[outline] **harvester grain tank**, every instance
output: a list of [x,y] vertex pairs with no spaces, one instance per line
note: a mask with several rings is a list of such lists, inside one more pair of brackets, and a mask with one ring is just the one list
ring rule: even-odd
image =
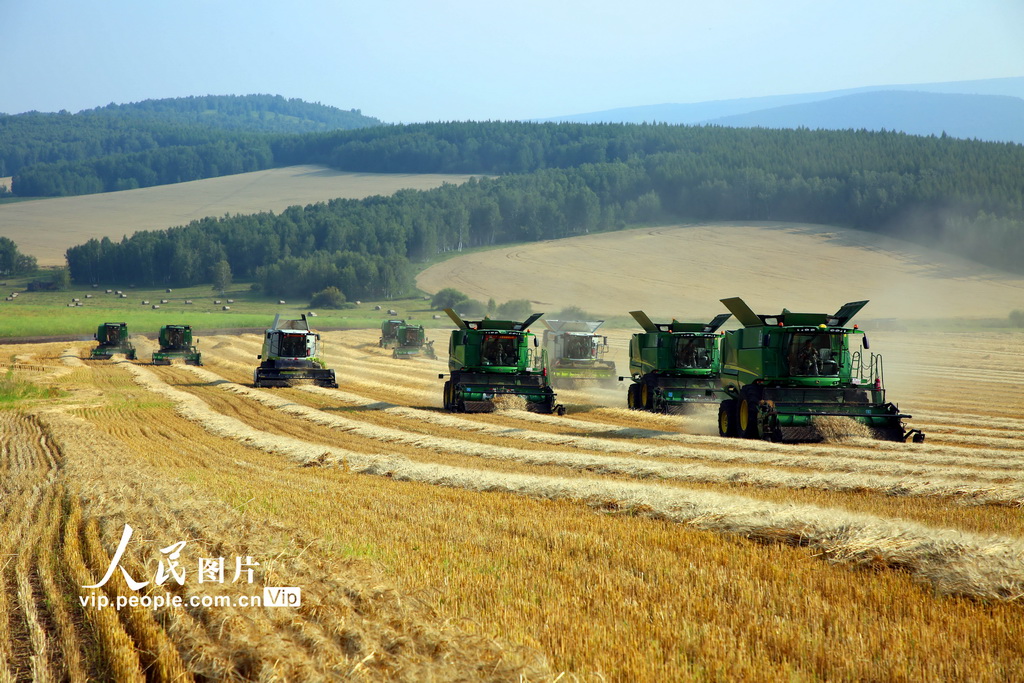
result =
[[915,443],[925,440],[920,430],[905,428],[903,420],[911,416],[901,413],[895,404],[886,400],[882,357],[870,351],[866,334],[856,326],[845,327],[868,301],[846,303],[835,314],[795,313],[785,309],[778,315],[756,315],[741,298],[721,300],[744,327],[725,333],[722,342],[723,366],[720,383],[729,397],[721,402],[719,410],[719,430],[721,435],[791,442],[823,440],[823,425],[837,418],[846,418],[866,426],[876,438],[898,441],[913,437]]
[[717,380],[721,369],[718,330],[731,314],[720,314],[708,323],[688,322],[655,323],[642,311],[631,311],[632,315],[645,331],[633,335],[630,342],[630,371],[633,382],[627,390],[627,404],[630,409],[669,413],[684,413],[701,404],[717,404],[724,398]]
[[100,343],[91,351],[90,358],[98,360],[108,360],[115,354],[123,354],[127,360],[136,360],[136,351],[133,344],[129,340],[129,334],[127,324],[123,322],[107,322],[98,326],[94,339]]
[[443,402],[446,410],[462,412],[489,412],[495,410],[495,401],[504,397],[520,397],[525,400],[526,408],[532,412],[564,414],[564,407],[555,402],[556,396],[548,380],[537,338],[528,329],[542,314],[534,314],[522,322],[485,319],[477,321],[464,321],[453,309],[444,309],[458,327],[451,332],[449,348],[449,379],[444,383]]
[[407,359],[422,356],[432,359],[436,358],[432,340],[427,340],[425,329],[419,325],[403,323],[398,326],[395,334],[396,340],[393,349],[393,358]]
[[304,313],[299,320],[281,320],[280,314],[276,316],[272,328],[265,330],[260,366],[254,370],[254,386],[259,387],[279,387],[307,383],[312,383],[322,387],[337,388],[334,370],[328,369],[321,357],[320,334],[310,329]]
[[382,322],[381,327],[381,336],[379,340],[379,346],[383,348],[394,348],[398,343],[398,331],[399,327],[405,324],[405,320],[401,319],[389,319]]
[[548,376],[552,384],[557,387],[603,383],[610,384],[616,381],[616,370],[614,362],[604,358],[608,348],[607,337],[595,334],[604,321],[572,321],[546,320],[543,338],[543,347],[545,351]]
[[152,363],[156,365],[169,365],[175,360],[180,360],[188,364],[202,366],[201,354],[193,343],[192,328],[188,325],[166,325],[161,327],[159,335],[160,349],[152,353]]

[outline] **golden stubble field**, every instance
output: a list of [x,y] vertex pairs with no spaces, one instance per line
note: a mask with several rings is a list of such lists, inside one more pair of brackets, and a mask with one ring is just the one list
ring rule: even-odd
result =
[[[563,418],[510,411],[484,415],[452,415],[439,410],[444,360],[397,361],[376,344],[379,329],[325,333],[328,362],[337,370],[340,388],[253,389],[251,382],[259,335],[202,337],[204,368],[149,366],[153,340],[137,339],[140,363],[87,361],[88,342],[5,346],[4,363],[14,376],[63,389],[64,397],[11,404],[0,410],[0,494],[5,502],[0,517],[0,680],[723,680],[1018,680],[1024,677],[1024,440],[1024,346],[1020,333],[971,334],[888,332],[874,334],[873,349],[885,355],[890,394],[929,436],[924,445],[850,441],[796,446],[721,439],[714,435],[714,415],[664,416],[626,411],[623,390],[559,392],[569,411]],[[263,594],[264,587],[299,587],[303,598],[299,608],[240,606],[238,597]],[[118,565],[148,586],[135,590],[117,570],[105,585],[94,589],[111,564],[127,524],[135,530]],[[96,608],[101,595],[110,601],[179,596],[183,605]],[[199,561],[224,558],[223,576],[198,580]],[[176,549],[184,578],[155,583]],[[611,331],[611,343],[623,371],[628,331]]]
[[0,205],[0,235],[12,239],[22,252],[36,257],[41,266],[63,265],[65,250],[90,239],[108,237],[116,241],[139,230],[158,230],[181,225],[206,217],[282,210],[293,205],[305,205],[337,198],[359,199],[374,195],[389,195],[401,189],[430,189],[446,183],[458,184],[467,181],[469,175],[348,173],[313,165],[302,165],[127,191],[22,202]]
[[478,300],[524,298],[534,302],[534,310],[553,311],[572,304],[602,315],[623,315],[638,308],[660,318],[705,319],[724,311],[718,302],[724,297],[741,296],[758,312],[775,313],[785,306],[792,310],[832,312],[847,301],[870,299],[861,318],[893,318],[1006,317],[1011,310],[1024,308],[1024,277],[1014,276],[919,245],[867,232],[820,225],[762,222],[670,226],[605,233],[498,249],[438,263],[419,274],[416,284],[429,293],[451,286]]

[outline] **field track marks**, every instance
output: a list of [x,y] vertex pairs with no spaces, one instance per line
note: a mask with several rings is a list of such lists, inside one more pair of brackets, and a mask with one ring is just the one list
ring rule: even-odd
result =
[[[754,452],[778,454],[785,461],[776,464],[817,469],[824,467],[841,471],[876,471],[887,474],[926,474],[924,469],[939,465],[955,468],[941,473],[947,476],[959,476],[989,478],[1013,478],[1020,465],[1020,449],[998,447],[1014,445],[1006,442],[988,443],[985,449],[968,450],[961,447],[930,444],[924,449],[912,444],[870,442],[859,444],[849,443],[838,446],[785,446],[756,441],[723,441],[720,437],[665,431],[683,426],[680,418],[651,415],[616,409],[602,409],[607,413],[625,413],[629,419],[643,419],[658,427],[654,429],[616,425],[625,418],[613,417],[610,422],[603,415],[585,418],[545,416],[522,412],[495,413],[485,416],[448,415],[392,403],[394,391],[364,391],[365,384],[360,382],[354,389],[359,393],[310,387],[299,388],[321,393],[353,406],[372,406],[397,416],[402,416],[440,426],[453,427],[494,435],[517,436],[534,442],[577,447],[608,452],[637,453],[639,447],[650,447],[651,451],[641,454],[652,457],[672,454],[660,452],[659,443],[682,444],[705,452],[675,453],[681,457],[693,457],[722,462],[754,462],[741,454]],[[956,467],[1005,469],[1010,471],[972,474],[969,470],[955,471]],[[850,458],[880,462],[876,465],[865,463],[846,464]],[[227,375],[238,381],[243,378],[236,372],[228,370]],[[618,439],[622,445],[612,447],[610,439]],[[599,438],[599,442],[589,441],[588,437]],[[802,462],[792,460],[799,457],[805,458]]]
[[50,681],[68,677],[74,680],[84,680],[78,641],[74,636],[66,604],[57,586],[53,568],[57,563],[53,553],[59,544],[56,539],[62,497],[57,480],[60,471],[59,456],[46,432],[35,417],[12,410],[2,410],[0,416],[0,507],[0,680]]
[[631,458],[591,455],[562,451],[536,451],[477,443],[469,440],[429,436],[365,423],[298,404],[270,393],[226,382],[210,371],[188,366],[189,371],[210,383],[278,410],[318,424],[379,441],[386,445],[399,444],[481,458],[545,466],[558,466],[582,472],[625,475],[636,478],[656,478],[685,482],[746,484],[760,487],[815,488],[847,492],[869,490],[895,496],[950,496],[981,503],[1015,506],[1024,506],[1024,486],[969,483],[940,477],[934,471],[925,477],[803,472],[794,473],[762,468],[716,466],[652,462]]
[[[540,675],[515,646],[498,646],[432,622],[429,614],[381,584],[381,577],[364,565],[320,553],[316,539],[305,538],[292,527],[246,515],[224,502],[207,500],[160,468],[143,465],[129,442],[121,442],[81,418],[54,410],[44,417],[69,452],[69,476],[80,491],[82,502],[77,508],[80,530],[67,545],[79,559],[76,584],[89,585],[103,572],[126,522],[138,529],[123,563],[135,578],[154,578],[159,548],[184,539],[194,567],[195,556],[251,556],[261,562],[253,584],[200,584],[190,575],[180,589],[172,581],[166,584],[187,600],[183,608],[167,607],[156,613],[161,628],[154,630],[147,609],[130,618],[130,610],[88,610],[90,618],[105,619],[120,614],[125,635],[138,644],[127,647],[144,657],[161,652],[161,642],[174,644],[189,672],[210,680],[326,680],[363,662],[371,679],[389,679],[388,672],[410,680],[451,680],[457,671],[477,672],[482,680]],[[264,585],[302,586],[303,606],[297,610],[190,606],[187,599],[200,596],[262,595]],[[201,470],[206,478],[225,468],[250,474],[253,489],[271,473],[247,468],[238,453],[249,449],[230,443],[217,465]],[[124,584],[111,581],[105,588],[109,596],[133,594]],[[198,432],[194,422],[183,420],[168,409],[174,420]],[[284,477],[300,478],[294,469]],[[309,491],[309,477],[304,477],[304,490]],[[153,670],[145,658],[140,665]],[[170,674],[162,680],[179,680]]]
[[194,396],[164,384],[143,367],[126,365],[140,384],[175,401],[180,413],[225,438],[240,439],[252,446],[308,464],[343,463],[354,472],[478,491],[499,491],[555,500],[577,501],[601,508],[625,509],[702,529],[741,535],[747,538],[811,547],[823,558],[852,565],[901,568],[918,581],[929,583],[939,592],[1008,601],[1024,599],[1024,541],[995,536],[984,536],[931,528],[912,523],[809,506],[781,505],[735,496],[639,483],[502,474],[438,465],[426,465],[399,458],[373,458],[336,448],[312,447],[300,440],[268,434],[214,412]]

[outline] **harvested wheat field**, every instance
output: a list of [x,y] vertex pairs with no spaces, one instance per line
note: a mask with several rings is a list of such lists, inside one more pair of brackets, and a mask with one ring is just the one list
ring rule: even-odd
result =
[[139,230],[158,230],[181,225],[209,216],[219,217],[228,214],[246,214],[268,211],[279,212],[290,206],[311,204],[336,198],[359,199],[374,195],[389,195],[401,189],[430,189],[446,183],[460,184],[468,179],[469,175],[351,173],[336,171],[322,166],[302,165],[139,189],[71,197],[43,199],[0,205],[0,235],[13,239],[21,252],[36,257],[40,265],[65,265],[65,250],[93,238],[108,237],[116,241]]
[[864,318],[945,318],[959,316],[1004,318],[1024,301],[1024,279],[912,243],[863,231],[826,226],[775,222],[725,223],[634,229],[502,248],[442,262],[423,271],[416,280],[419,287],[431,293],[450,286],[479,301],[527,298],[538,311],[554,311],[573,304],[608,317],[640,308],[657,317],[707,320],[725,310],[716,304],[722,297],[741,296],[759,312],[776,314],[784,305],[792,310],[832,312],[847,301],[869,299],[871,304],[862,314]]
[[[476,416],[440,411],[442,360],[396,360],[377,346],[378,329],[324,333],[325,352],[341,388],[252,389],[259,335],[202,337],[204,367],[87,360],[88,343],[10,345],[1,369],[11,378],[59,390],[60,395],[0,404],[0,488],[5,502],[0,529],[0,680],[700,680],[1024,680],[1024,401],[1024,336],[1007,332],[989,334],[983,347],[965,333],[874,333],[873,348],[885,355],[890,394],[928,435],[926,444],[881,443],[841,434],[828,443],[796,446],[718,438],[712,413],[670,417],[627,411],[623,390],[558,392],[569,411],[563,418],[509,410]],[[245,603],[281,588],[301,589],[301,605],[278,607]],[[629,331],[611,331],[620,368]],[[135,338],[142,360],[156,348],[151,340]],[[951,368],[962,380],[949,387]]]

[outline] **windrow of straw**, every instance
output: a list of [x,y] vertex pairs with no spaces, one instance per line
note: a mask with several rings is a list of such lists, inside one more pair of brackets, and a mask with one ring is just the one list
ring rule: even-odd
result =
[[541,465],[556,465],[589,472],[669,479],[688,482],[727,482],[765,487],[808,488],[841,491],[857,491],[870,490],[894,496],[950,496],[983,504],[1024,506],[1024,485],[982,485],[929,475],[921,477],[831,473],[796,473],[760,468],[712,467],[700,464],[676,464],[656,463],[629,458],[620,458],[551,451],[535,451],[482,444],[468,440],[431,436],[363,423],[359,421],[296,404],[290,400],[222,380],[214,373],[201,368],[189,367],[191,372],[220,387],[292,415],[384,443],[405,443],[423,448],[493,459]]
[[334,447],[314,446],[298,439],[268,434],[210,409],[205,403],[191,394],[172,388],[141,367],[127,366],[139,384],[172,400],[181,414],[219,436],[241,440],[249,446],[280,454],[300,462],[341,463],[355,472],[477,491],[499,491],[542,498],[579,501],[598,508],[628,510],[661,519],[767,542],[778,542],[810,547],[824,558],[837,563],[897,568],[945,593],[1014,602],[1024,597],[1024,541],[996,536],[981,536],[812,506],[779,505],[742,497],[641,483],[519,475],[412,462],[404,458],[359,454]]

